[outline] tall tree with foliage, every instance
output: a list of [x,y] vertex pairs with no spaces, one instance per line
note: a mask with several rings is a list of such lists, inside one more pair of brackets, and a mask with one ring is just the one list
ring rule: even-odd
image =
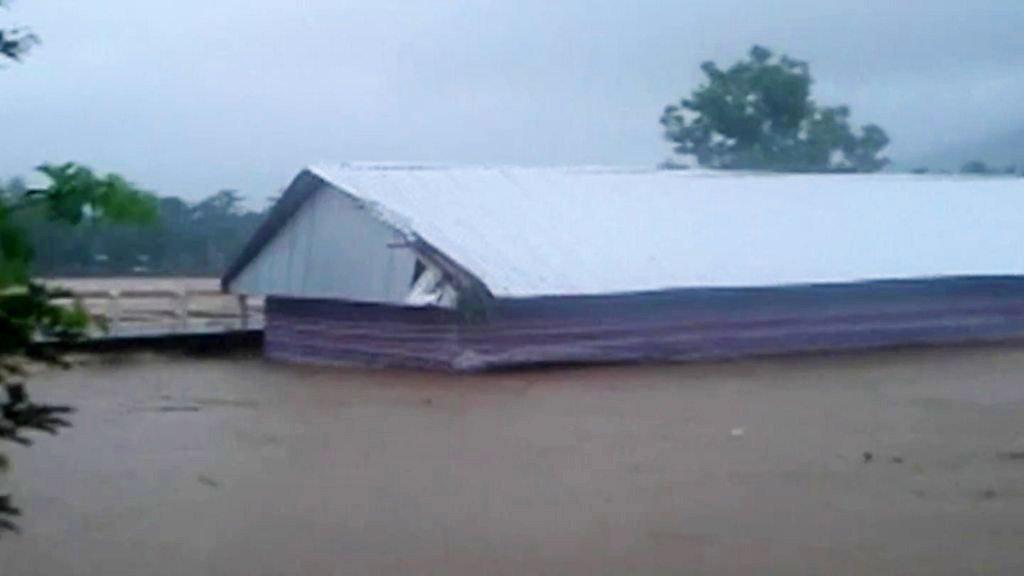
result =
[[[29,444],[31,440],[22,434],[28,429],[52,433],[70,423],[62,416],[71,410],[67,407],[38,405],[31,401],[20,379],[24,377],[26,367],[30,362],[62,363],[60,358],[46,344],[83,338],[90,319],[82,308],[60,306],[53,301],[65,295],[33,280],[30,274],[32,251],[24,232],[15,222],[17,214],[34,209],[42,210],[50,219],[76,225],[86,221],[137,222],[152,219],[154,212],[152,197],[117,175],[98,176],[84,166],[69,164],[42,166],[39,170],[49,181],[48,185],[39,189],[0,190],[0,389],[0,442]],[[0,29],[0,60],[18,61],[38,39],[26,29]],[[11,517],[20,514],[8,494],[0,494],[0,533],[17,528]],[[5,473],[10,463],[6,455],[0,451],[0,474]]]
[[821,106],[811,99],[812,77],[807,63],[784,55],[777,56],[764,47],[754,46],[747,57],[724,70],[712,61],[701,65],[707,81],[678,104],[668,106],[662,114],[661,121],[666,139],[673,143],[676,153],[692,156],[703,166],[731,170],[764,170],[786,172],[875,172],[887,165],[889,160],[879,155],[889,142],[886,132],[875,124],[866,125],[857,132],[850,126],[850,109],[846,106]]

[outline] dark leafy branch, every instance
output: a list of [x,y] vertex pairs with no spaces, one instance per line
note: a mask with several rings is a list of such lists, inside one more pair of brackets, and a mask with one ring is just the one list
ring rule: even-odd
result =
[[24,445],[31,445],[32,441],[21,433],[22,430],[34,430],[54,435],[58,433],[59,429],[72,426],[63,416],[74,412],[73,408],[68,406],[39,405],[31,402],[23,384],[9,384],[4,387],[7,397],[4,403],[0,408],[0,439]]
[[17,517],[21,515],[21,510],[14,506],[10,495],[0,495],[0,534],[7,532],[18,532],[18,525],[11,519]]
[[[23,229],[18,224],[15,217],[27,210],[41,210],[49,220],[78,226],[84,222],[146,223],[156,218],[155,201],[151,195],[136,188],[118,175],[98,176],[86,167],[70,164],[42,166],[39,171],[50,179],[46,187],[0,194],[0,382],[6,395],[0,408],[0,440],[25,445],[32,443],[24,431],[36,431],[54,434],[71,423],[64,417],[72,411],[70,407],[35,404],[29,398],[23,384],[11,381],[24,377],[27,363],[37,362],[66,366],[62,358],[47,344],[77,340],[84,337],[90,325],[89,316],[82,307],[57,305],[53,300],[67,295],[33,280],[30,273],[33,251]],[[8,495],[0,495],[0,532],[17,529],[11,518],[19,513]],[[6,455],[0,453],[0,470],[10,465]]]
[[[31,402],[22,384],[11,384],[4,386],[6,397],[0,407],[0,440],[26,445],[31,445],[31,440],[22,434],[22,430],[34,430],[56,435],[59,429],[72,426],[65,416],[73,412],[73,408],[66,406],[57,406],[39,405]],[[20,515],[20,510],[14,506],[10,495],[0,495],[0,534],[6,531],[17,531],[18,527],[12,518]],[[5,470],[9,464],[5,455],[0,452],[0,471]]]
[[[15,61],[20,61],[31,49],[35,45],[39,43],[39,37],[30,30],[22,27],[16,27],[5,29],[0,28],[0,58],[4,58]],[[6,8],[9,3],[4,0],[0,0],[0,9]]]

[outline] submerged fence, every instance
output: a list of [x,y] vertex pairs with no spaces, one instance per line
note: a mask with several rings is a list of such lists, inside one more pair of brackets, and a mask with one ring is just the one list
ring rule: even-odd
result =
[[68,305],[81,305],[98,322],[92,336],[96,338],[135,336],[152,336],[182,334],[199,334],[261,329],[264,322],[263,299],[225,293],[211,289],[133,288],[120,289],[70,289],[70,296],[59,301]]

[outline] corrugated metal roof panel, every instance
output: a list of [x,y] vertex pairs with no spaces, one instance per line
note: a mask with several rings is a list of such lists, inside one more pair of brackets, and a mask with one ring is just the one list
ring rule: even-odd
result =
[[883,175],[778,175],[595,168],[460,168],[390,165],[343,165],[311,167],[313,173],[366,202],[381,219],[432,244],[481,280],[498,297],[607,294],[693,287],[753,287],[951,276],[1024,275],[1024,179]]

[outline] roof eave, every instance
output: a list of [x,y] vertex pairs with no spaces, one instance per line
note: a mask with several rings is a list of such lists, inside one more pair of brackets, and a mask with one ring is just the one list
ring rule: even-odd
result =
[[231,284],[277,234],[309,198],[325,185],[330,184],[310,170],[303,170],[288,186],[280,199],[275,203],[270,212],[236,258],[232,262],[221,279],[221,290],[229,293]]

